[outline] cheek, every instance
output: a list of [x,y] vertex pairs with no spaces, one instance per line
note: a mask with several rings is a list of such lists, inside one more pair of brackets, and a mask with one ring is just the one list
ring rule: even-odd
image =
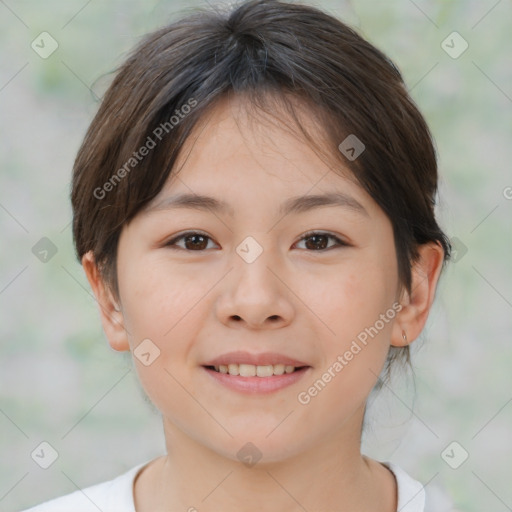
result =
[[383,267],[376,266],[363,272],[350,271],[338,273],[336,278],[326,282],[324,286],[317,289],[314,299],[318,308],[318,315],[327,327],[319,326],[322,335],[318,337],[319,350],[322,354],[321,361],[309,382],[305,382],[298,400],[303,405],[308,416],[308,423],[311,429],[328,429],[341,424],[362,407],[375,384],[388,354],[392,322],[396,312],[392,309],[393,297],[391,293],[386,291],[386,273]]
[[204,298],[211,287],[210,279],[199,279],[196,273],[194,277],[178,268],[170,266],[161,260],[152,259],[146,263],[142,262],[138,265],[128,269],[127,275],[119,277],[124,286],[121,292],[125,296],[123,301],[126,325],[136,343],[141,336],[164,340],[172,336],[174,330],[187,320],[187,316],[194,306]]
[[[322,281],[324,285],[313,288],[311,308],[324,323],[321,349],[323,354],[320,373],[329,372],[337,377],[332,379],[327,374],[325,379],[333,382],[330,393],[325,394],[326,399],[329,395],[331,400],[353,402],[353,406],[370,392],[382,368],[389,350],[391,331],[396,312],[393,308],[396,279],[396,271],[386,263],[380,263],[374,259],[360,260],[347,265],[338,272],[333,273],[330,279]],[[350,395],[345,393],[350,389]]]
[[[169,414],[169,397],[172,396],[173,411],[185,410],[190,403],[190,399],[178,382],[194,393],[187,364],[188,356],[192,348],[200,323],[195,315],[200,309],[200,304],[212,286],[212,276],[201,279],[195,273],[195,279],[189,273],[181,271],[153,258],[151,262],[142,260],[136,265],[132,262],[123,269],[126,273],[120,277],[120,291],[123,298],[123,307],[125,324],[129,334],[130,344],[136,369],[140,382],[146,393],[159,410]],[[144,352],[151,352],[151,362],[148,366],[136,355],[142,351],[137,348],[142,341],[147,339],[151,340],[150,344],[146,341]]]
[[303,296],[307,298],[306,303],[326,325],[326,335],[325,339],[329,339],[328,334],[330,330],[332,341],[336,340],[340,343],[354,337],[367,327],[372,325],[393,305],[394,291],[396,284],[395,272],[388,269],[387,265],[369,264],[355,262],[336,271],[332,271],[321,281],[317,277],[311,281],[303,281]]

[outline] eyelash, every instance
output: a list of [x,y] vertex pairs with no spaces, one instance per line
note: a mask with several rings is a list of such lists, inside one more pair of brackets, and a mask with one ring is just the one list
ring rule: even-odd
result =
[[[332,233],[320,231],[310,231],[305,233],[301,239],[297,243],[302,241],[313,236],[318,235],[325,236],[334,240],[335,240],[337,245],[318,250],[310,250],[307,252],[324,252],[328,250],[332,249],[336,247],[347,247],[351,244],[348,244]],[[213,239],[204,233],[197,231],[189,231],[182,234],[165,243],[164,246],[176,250],[181,249],[187,252],[203,252],[207,249],[197,250],[188,250],[188,249],[176,246],[176,242],[186,238],[193,235],[199,235],[211,240]]]

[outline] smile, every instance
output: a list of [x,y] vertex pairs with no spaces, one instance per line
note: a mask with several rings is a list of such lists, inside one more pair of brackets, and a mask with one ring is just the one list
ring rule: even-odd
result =
[[307,366],[297,367],[281,364],[269,365],[233,364],[228,365],[208,366],[202,367],[206,372],[214,381],[231,390],[248,394],[264,394],[278,391],[297,382],[305,376],[313,367]]

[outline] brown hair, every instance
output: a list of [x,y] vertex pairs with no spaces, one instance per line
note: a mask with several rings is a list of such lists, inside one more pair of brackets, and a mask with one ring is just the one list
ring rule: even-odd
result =
[[[412,262],[417,258],[417,246],[434,240],[442,246],[446,263],[450,255],[449,241],[436,222],[434,210],[437,187],[437,166],[435,150],[428,127],[408,93],[398,68],[380,51],[339,20],[313,7],[268,0],[242,2],[226,11],[203,8],[146,36],[118,70],[89,128],[75,161],[72,180],[73,233],[78,259],[91,250],[105,281],[117,298],[116,256],[119,236],[124,225],[158,194],[172,171],[180,149],[192,130],[217,101],[229,94],[243,94],[251,105],[264,109],[268,96],[294,111],[290,98],[302,99],[316,117],[323,120],[323,134],[306,135],[312,144],[320,143],[338,163],[351,170],[355,179],[387,214],[393,226],[400,282],[410,291]],[[354,161],[337,148],[351,133],[364,143],[366,149]],[[387,366],[400,355],[409,360],[409,347],[398,349],[391,347]]]

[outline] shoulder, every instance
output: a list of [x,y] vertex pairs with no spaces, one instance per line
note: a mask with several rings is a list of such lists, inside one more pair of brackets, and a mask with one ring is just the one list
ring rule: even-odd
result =
[[442,490],[430,484],[427,490],[423,484],[409,476],[404,470],[395,464],[388,462],[381,463],[389,468],[395,476],[397,482],[398,496],[398,504],[397,509],[401,512],[439,512],[442,510],[448,510],[453,505],[451,501]]
[[144,466],[149,463],[145,462],[134,467],[114,479],[91,486],[45,502],[21,512],[98,512],[99,509],[103,512],[135,512],[133,493],[133,483],[136,476]]

